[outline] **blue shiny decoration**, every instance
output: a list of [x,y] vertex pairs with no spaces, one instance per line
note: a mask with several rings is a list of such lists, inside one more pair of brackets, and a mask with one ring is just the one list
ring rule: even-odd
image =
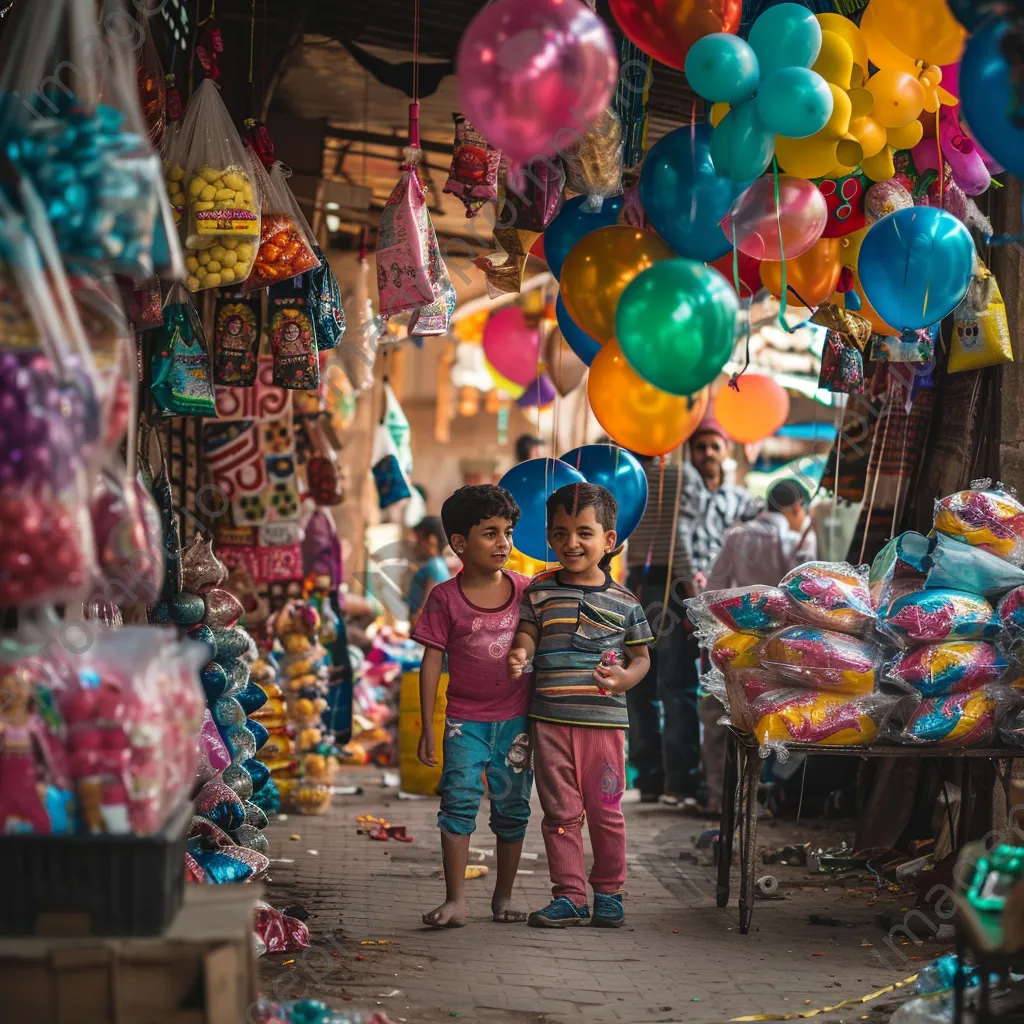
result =
[[760,119],[756,100],[748,100],[730,110],[719,123],[713,132],[710,151],[713,164],[718,174],[738,182],[750,182],[761,175],[771,163],[774,152],[774,136]]
[[898,329],[920,329],[936,323],[950,313],[962,300],[971,281],[975,251],[970,232],[960,220],[946,211],[932,207],[917,206],[895,211],[873,224],[865,236],[859,253],[857,270],[865,296],[882,320]]
[[247,715],[251,715],[265,704],[268,700],[267,693],[255,683],[250,681],[245,685],[244,689],[236,695],[236,699],[242,707]]
[[736,199],[749,185],[749,181],[737,182],[717,173],[711,154],[713,128],[708,123],[674,129],[654,145],[644,160],[639,187],[641,200],[651,224],[668,245],[680,255],[703,262],[711,262],[730,252],[731,244],[720,227],[720,222]]
[[687,82],[694,91],[709,102],[735,104],[753,96],[757,90],[760,77],[758,57],[748,43],[734,34],[718,32],[701,37],[690,47],[685,60],[685,71]]
[[559,280],[562,266],[569,251],[581,238],[595,230],[617,224],[623,208],[623,196],[604,198],[600,211],[592,211],[586,206],[588,197],[581,195],[567,200],[543,234],[544,256],[552,275]]
[[960,62],[959,80],[961,108],[972,135],[991,157],[1016,176],[1024,176],[1024,125],[1011,119],[1014,109],[1020,109],[1019,95],[1015,100],[1010,67],[1001,47],[1009,26],[1005,19],[992,19],[971,34]]
[[237,659],[249,649],[249,637],[245,630],[239,627],[233,627],[226,629],[217,628],[212,630],[217,650],[217,659],[224,663],[232,662]]
[[208,649],[208,658],[214,659],[216,651],[216,646],[211,628],[203,623],[199,623],[188,630],[186,634],[189,640],[202,644]]
[[245,726],[255,739],[256,750],[261,749],[269,739],[269,732],[261,723],[255,720],[248,719]]
[[531,558],[553,562],[554,557],[547,543],[546,501],[550,494],[568,484],[585,482],[583,475],[560,460],[539,458],[526,461],[515,466],[502,477],[499,485],[509,491],[519,506],[522,514],[519,523],[514,527],[513,542],[517,549]]
[[221,697],[211,707],[212,716],[219,730],[225,731],[233,726],[243,724],[246,720],[246,715],[237,699],[233,697]]
[[270,773],[266,766],[259,760],[253,758],[245,761],[243,765],[249,773],[252,778],[253,786],[253,793],[256,794],[260,792],[270,779]]
[[561,460],[583,475],[587,482],[604,487],[612,493],[618,504],[618,512],[616,524],[617,543],[622,543],[633,533],[642,518],[648,499],[648,488],[646,475],[642,466],[630,452],[617,446],[594,444],[573,449],[560,456]]
[[254,757],[258,748],[254,734],[256,725],[266,734],[265,729],[253,720],[246,720],[246,724],[235,724],[222,731],[222,736],[234,762],[243,762]]
[[189,853],[203,871],[208,884],[222,884],[246,882],[253,874],[253,867],[222,850],[210,851],[204,850],[198,840],[190,840],[188,847]]
[[231,684],[230,677],[224,668],[218,662],[210,662],[200,671],[200,680],[207,698],[208,702],[212,704],[224,696]]
[[251,802],[262,809],[268,815],[275,814],[280,810],[281,802],[280,794],[275,781],[268,773],[266,783],[258,789],[255,788],[255,776],[254,780],[254,792]]
[[574,353],[589,367],[601,347],[599,343],[584,332],[572,319],[565,307],[560,294],[556,303],[556,319],[560,330],[567,343]]

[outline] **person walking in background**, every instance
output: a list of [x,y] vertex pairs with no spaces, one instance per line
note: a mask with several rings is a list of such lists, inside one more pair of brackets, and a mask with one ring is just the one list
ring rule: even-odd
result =
[[[816,558],[817,542],[808,512],[809,495],[796,479],[784,479],[772,485],[767,494],[767,507],[754,519],[731,526],[725,533],[720,551],[711,569],[706,586],[706,591],[723,590],[758,585],[775,586],[792,568]],[[717,697],[709,696],[700,703],[700,716],[703,727],[702,760],[708,791],[707,813],[716,816],[721,812],[726,742],[725,726],[718,724],[724,709]]]
[[441,518],[434,516],[427,516],[420,521],[413,530],[416,550],[416,558],[420,565],[409,584],[407,599],[411,627],[415,627],[431,590],[438,584],[450,578],[451,574],[443,553],[448,544]]
[[522,434],[515,440],[515,460],[517,464],[536,458],[544,457],[544,443],[542,439],[534,435],[528,434]]

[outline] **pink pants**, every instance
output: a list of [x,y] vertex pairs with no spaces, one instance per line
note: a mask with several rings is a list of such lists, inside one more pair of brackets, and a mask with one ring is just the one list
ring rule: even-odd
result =
[[587,887],[582,830],[584,819],[588,824],[594,861],[589,881],[595,892],[612,894],[622,890],[626,874],[626,835],[621,800],[625,785],[625,732],[619,729],[572,726],[533,721],[535,784],[544,814],[542,826],[554,898],[566,897],[579,907],[587,903]]

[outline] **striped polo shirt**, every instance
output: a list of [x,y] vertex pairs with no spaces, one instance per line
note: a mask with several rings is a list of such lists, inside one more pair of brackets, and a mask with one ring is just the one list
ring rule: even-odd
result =
[[559,580],[559,569],[537,575],[524,591],[520,607],[520,621],[537,627],[539,638],[533,660],[535,686],[530,718],[561,724],[625,729],[628,725],[625,695],[602,694],[592,675],[604,652],[611,650],[617,651],[623,664],[629,660],[628,648],[653,643],[653,636],[640,604],[630,592],[613,581],[608,573],[603,584],[596,586],[568,585]]

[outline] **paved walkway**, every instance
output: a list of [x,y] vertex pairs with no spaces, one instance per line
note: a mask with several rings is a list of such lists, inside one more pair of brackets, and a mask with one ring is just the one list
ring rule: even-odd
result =
[[[321,998],[340,1009],[386,1012],[395,1023],[436,1024],[458,1017],[475,1022],[682,1022],[704,1024],[752,1014],[796,1014],[862,996],[910,975],[940,950],[935,944],[889,950],[874,915],[901,905],[898,897],[863,886],[852,889],[796,868],[764,868],[779,877],[786,898],[758,903],[750,936],[739,934],[735,905],[719,910],[714,901],[715,869],[697,862],[692,842],[704,826],[658,806],[626,805],[630,863],[627,927],[619,931],[579,928],[558,932],[490,922],[491,877],[468,882],[472,919],[465,929],[435,931],[422,927],[420,915],[443,900],[435,801],[405,801],[381,786],[379,770],[349,771],[343,782],[363,785],[363,796],[338,797],[325,817],[289,817],[270,826],[271,854],[277,859],[266,897],[280,909],[295,901],[307,907],[315,947],[303,954],[266,956],[261,961],[262,989],[281,998]],[[540,829],[531,825],[517,890],[517,906],[536,908],[548,901],[549,885]],[[415,843],[377,842],[357,833],[356,816],[372,813],[408,827]],[[827,845],[838,833],[761,827],[758,841],[772,846],[807,838]],[[885,999],[817,1019],[855,1021],[877,1019]],[[494,872],[493,838],[485,829],[476,833],[475,843]],[[809,924],[812,913],[840,922],[826,927]]]

